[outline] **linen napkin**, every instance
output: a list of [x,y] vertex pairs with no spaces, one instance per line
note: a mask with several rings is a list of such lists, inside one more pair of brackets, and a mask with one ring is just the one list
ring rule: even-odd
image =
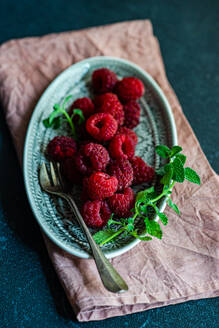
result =
[[24,141],[27,125],[35,105],[41,94],[52,80],[67,67],[85,58],[100,55],[114,56],[130,60],[137,64],[150,73],[163,90],[171,105],[174,115],[177,127],[179,143],[183,148],[188,158],[188,165],[194,168],[199,174],[202,180],[201,186],[188,183],[179,184],[174,188],[173,201],[177,203],[181,212],[181,218],[168,209],[164,210],[169,218],[169,223],[164,229],[164,235],[162,241],[155,238],[149,242],[142,242],[128,252],[111,260],[113,264],[125,280],[129,286],[129,291],[125,293],[116,295],[106,291],[102,285],[93,260],[79,259],[67,253],[55,245],[45,236],[45,242],[55,269],[64,288],[68,298],[79,321],[99,320],[112,317],[200,298],[214,297],[219,295],[218,237],[219,223],[218,217],[219,191],[219,179],[210,166],[193,132],[184,115],[177,99],[167,80],[160,52],[158,41],[153,35],[151,23],[147,20],[138,20],[78,31],[10,41],[0,46],[0,97],[19,158],[22,163],[22,157]]

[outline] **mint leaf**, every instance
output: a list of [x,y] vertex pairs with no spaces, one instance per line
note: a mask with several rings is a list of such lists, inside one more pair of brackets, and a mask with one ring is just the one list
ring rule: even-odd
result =
[[101,230],[97,232],[93,235],[93,238],[97,244],[101,244],[107,239],[112,236],[115,232],[111,230]]
[[49,122],[49,118],[43,120],[43,123],[46,128],[48,128],[52,127],[54,129],[58,129],[60,126],[60,117],[55,117],[51,123]]
[[169,166],[167,173],[165,173],[165,174],[160,181],[160,182],[168,187],[173,176],[173,171],[174,171],[172,166],[173,165]]
[[158,215],[161,221],[165,226],[166,224],[167,226],[168,220],[167,216],[163,213],[159,212],[161,213],[158,213]]
[[168,204],[179,216],[180,214],[180,212],[177,206],[177,205],[172,202],[171,198],[169,198]]
[[148,209],[147,205],[142,204],[141,203],[138,207],[139,214],[142,214],[146,216],[148,215]]
[[181,183],[183,182],[185,178],[184,173],[184,168],[182,163],[180,159],[176,157],[173,162],[172,164],[173,166],[173,180],[174,180]]
[[49,117],[49,121],[50,125],[51,125],[53,121],[56,117],[60,115],[60,108],[58,104],[57,104],[53,107],[54,109],[52,113],[51,113]]
[[134,232],[131,232],[131,236],[132,235],[136,238],[143,241],[148,241],[152,240],[152,238],[148,236],[142,236],[138,235],[136,231],[132,231]]
[[66,97],[64,101],[62,106],[63,108],[64,110],[65,108],[65,107],[68,102],[72,97],[72,95],[70,95]]
[[61,119],[59,115],[58,117],[54,118],[51,126],[52,126],[53,129],[58,129],[59,128],[61,123],[60,124],[60,119]]
[[157,154],[164,158],[168,158],[171,152],[171,151],[167,146],[163,145],[159,145],[155,147],[155,152],[156,150]]
[[159,208],[156,206],[154,206],[154,208],[161,221],[164,225],[167,225],[168,222],[168,218],[167,217],[164,213],[160,212]]
[[172,157],[176,155],[178,153],[182,151],[182,148],[180,146],[176,145],[177,146],[173,146],[171,150],[170,157]]
[[170,167],[172,167],[172,164],[170,163],[168,163],[158,169],[156,170],[156,174],[163,176],[164,175],[169,171]]
[[150,187],[152,188],[149,188],[145,190],[138,192],[136,197],[136,201],[140,203],[141,202],[145,202],[146,198],[147,200],[150,199],[150,194],[153,194],[154,192],[154,187]]
[[201,182],[200,179],[199,175],[192,169],[188,167],[187,166],[184,170],[185,174],[185,178],[191,182],[200,185]]
[[176,158],[180,159],[180,162],[181,160],[183,167],[186,161],[186,156],[183,154],[176,154]]
[[84,115],[81,109],[74,109],[72,114],[71,117],[72,120],[75,116],[79,116],[78,125],[81,125],[85,120],[85,119]]
[[49,118],[47,118],[43,120],[43,123],[46,128],[49,128],[51,126],[49,122]]
[[166,215],[163,213],[159,212],[157,213],[161,221],[164,225],[167,225],[168,221],[168,219]]
[[135,227],[133,223],[128,223],[126,227],[126,228],[129,232],[134,230]]
[[157,222],[153,220],[150,220],[147,218],[146,217],[144,221],[146,225],[146,232],[150,235],[157,237],[158,239],[162,239],[162,231],[160,227],[159,223],[157,223]]

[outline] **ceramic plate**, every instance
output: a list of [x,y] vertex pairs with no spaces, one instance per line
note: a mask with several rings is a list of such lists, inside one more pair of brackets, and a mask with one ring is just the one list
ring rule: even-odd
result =
[[[161,158],[155,154],[155,146],[159,144],[164,144],[171,147],[177,143],[177,137],[175,124],[170,106],[162,91],[150,75],[134,64],[125,60],[109,57],[93,57],[80,62],[70,67],[60,74],[50,85],[42,95],[34,111],[27,131],[24,154],[24,176],[27,195],[34,214],[40,226],[50,239],[66,251],[79,257],[88,258],[89,256],[88,250],[89,248],[85,238],[66,203],[60,199],[51,196],[41,190],[38,177],[40,164],[46,160],[45,155],[45,150],[48,143],[55,135],[66,135],[66,130],[58,130],[46,129],[42,123],[43,119],[50,114],[55,103],[61,103],[67,95],[73,95],[72,102],[77,98],[86,96],[90,96],[90,82],[92,73],[96,68],[106,67],[114,71],[119,77],[134,76],[142,80],[145,86],[146,91],[144,95],[140,100],[141,110],[141,116],[140,123],[135,130],[138,136],[138,144],[136,150],[136,155],[141,157],[150,165],[156,169],[162,165]],[[121,254],[127,251],[137,244],[139,240],[133,239],[130,235],[125,237],[120,237],[116,242],[107,244],[102,247],[106,257],[111,258]],[[72,192],[75,199],[80,207],[80,191],[77,186]],[[165,203],[163,200],[159,205],[160,209],[164,211]],[[136,188],[136,191],[147,187],[147,183]],[[159,182],[155,179],[152,183],[159,188]],[[138,228],[143,229],[140,222],[138,222]]]

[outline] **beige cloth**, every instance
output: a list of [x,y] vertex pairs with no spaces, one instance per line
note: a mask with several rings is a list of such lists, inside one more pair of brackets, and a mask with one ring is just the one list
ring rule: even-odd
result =
[[183,302],[187,300],[219,296],[218,238],[219,222],[218,218],[219,190],[219,181],[218,177],[211,168],[191,128],[182,112],[180,105],[166,78],[158,42],[153,35],[151,23],[145,20],[139,20],[79,31],[48,35],[40,38],[28,38],[10,41],[0,46],[0,99],[3,104],[6,117],[20,160],[22,156],[25,134],[30,116],[39,97],[51,81],[66,68],[76,62],[88,57],[99,55],[109,55],[127,59],[134,62],[151,74],[161,87],[169,100],[174,114],[178,132],[179,142],[188,157],[188,165],[193,167],[201,176],[202,180],[201,187],[190,183],[178,184],[174,190],[173,199],[178,205],[182,213],[181,218],[174,214],[172,210],[166,209],[169,219],[169,223],[164,229],[164,235],[162,241],[155,238],[149,242],[142,242],[132,250],[112,260],[113,264],[129,285],[129,292],[119,295],[115,295],[106,291],[101,283],[93,260],[80,259],[72,256],[60,249],[45,237],[46,245],[53,264],[79,321],[98,320],[140,311],[156,307]]

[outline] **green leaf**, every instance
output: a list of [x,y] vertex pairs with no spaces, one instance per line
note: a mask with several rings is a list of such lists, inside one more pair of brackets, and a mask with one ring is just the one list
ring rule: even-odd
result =
[[62,106],[63,108],[64,110],[65,108],[65,107],[68,102],[72,97],[72,95],[70,95],[66,97],[64,101]]
[[136,231],[132,231],[134,232],[131,232],[131,236],[132,235],[136,238],[143,241],[148,241],[152,240],[152,238],[148,236],[142,236],[138,235]]
[[157,223],[157,222],[153,220],[150,220],[147,218],[146,217],[144,221],[146,225],[146,230],[148,234],[156,237],[159,239],[162,239],[162,231],[160,227],[159,223]]
[[165,175],[169,170],[171,166],[172,168],[172,163],[168,163],[158,169],[156,171],[157,174],[162,176]]
[[200,179],[199,175],[192,169],[188,167],[187,166],[184,170],[185,174],[185,178],[189,181],[193,183],[195,183],[199,185],[200,185],[201,182]]
[[136,201],[140,203],[141,201],[142,203],[145,202],[146,199],[150,199],[150,194],[154,193],[155,189],[154,191],[154,187],[150,187],[152,188],[149,188],[145,190],[138,192],[136,196]]
[[60,107],[58,104],[55,104],[53,108],[54,108],[53,112],[49,115],[49,123],[52,124],[53,120],[59,115],[61,114]]
[[154,208],[161,221],[164,225],[167,225],[168,222],[168,218],[167,217],[164,213],[160,212],[159,208],[156,206],[154,206]]
[[59,117],[61,116],[57,117],[53,120],[52,125],[51,125],[53,129],[58,129],[60,126],[60,121],[61,117]]
[[179,158],[175,158],[172,164],[173,166],[173,180],[174,180],[181,183],[183,182],[185,178],[184,173],[184,168],[182,163],[180,159]]
[[181,160],[183,167],[186,161],[186,156],[183,154],[176,154],[176,158],[180,159],[180,162]]
[[43,123],[46,128],[48,128],[52,127],[54,129],[58,129],[60,126],[60,117],[58,117],[54,118],[52,122],[50,124],[49,120],[49,116],[47,119],[43,120]]
[[135,227],[133,223],[128,223],[126,227],[126,228],[129,232],[133,231]]
[[51,126],[49,122],[49,118],[47,118],[43,120],[43,123],[46,128],[49,128]]
[[131,217],[127,219],[128,224],[126,225],[126,229],[130,232],[134,230],[135,226],[134,225],[134,219],[135,218]]
[[180,214],[180,212],[177,206],[177,205],[172,202],[171,198],[169,198],[168,204],[179,216]]
[[161,221],[164,225],[167,225],[168,221],[168,220],[167,216],[163,213],[159,212],[158,215]]
[[79,116],[79,119],[77,123],[78,124],[80,125],[81,124],[85,121],[85,118],[83,113],[81,109],[74,109],[72,114],[71,117],[72,120],[75,116]]
[[112,236],[115,232],[111,230],[101,230],[97,232],[93,235],[93,237],[94,239],[97,244],[101,244],[102,243],[107,239]]
[[134,222],[134,221],[133,217],[129,217],[131,218],[128,218],[128,223],[133,224]]
[[169,168],[167,172],[162,178],[160,181],[162,184],[169,186],[171,180],[173,176],[173,171],[174,171],[172,166],[173,165],[169,166]]
[[119,222],[123,220],[122,219],[119,221],[114,220],[113,218],[114,214],[112,212],[110,219],[108,220],[107,225],[107,226],[110,231],[110,227],[112,223],[113,224],[121,225],[121,222]]
[[163,145],[159,145],[155,147],[155,152],[156,150],[157,154],[164,158],[168,158],[171,152],[171,151],[167,146]]
[[148,215],[148,212],[147,205],[142,204],[144,205],[140,204],[139,208],[138,206],[139,212],[140,214],[144,215]]
[[178,153],[182,151],[182,147],[181,147],[177,145],[175,147],[174,145],[171,149],[171,152],[170,157],[172,157],[176,155]]

